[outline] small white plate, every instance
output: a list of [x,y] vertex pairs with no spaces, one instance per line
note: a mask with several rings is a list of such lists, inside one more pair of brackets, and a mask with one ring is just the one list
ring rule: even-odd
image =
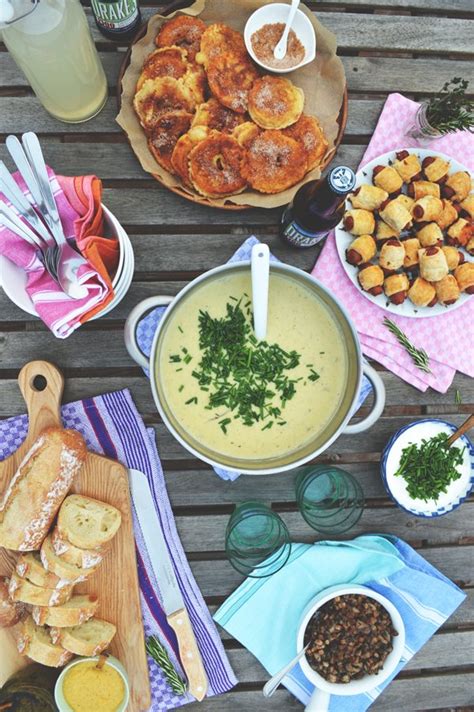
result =
[[303,59],[299,64],[289,68],[276,68],[268,66],[258,59],[253,50],[251,40],[253,33],[267,24],[286,23],[290,9],[290,5],[283,3],[273,3],[264,5],[251,14],[247,21],[244,31],[244,38],[247,50],[254,62],[267,71],[274,73],[288,73],[300,68],[314,60],[316,53],[316,38],[314,28],[310,20],[301,10],[297,10],[292,26],[293,30],[305,49],[305,55]]
[[[473,296],[462,292],[460,297],[454,304],[446,306],[438,303],[432,307],[416,307],[408,298],[400,305],[392,304],[384,294],[374,296],[368,292],[361,289],[357,278],[358,268],[348,263],[346,259],[346,251],[355,236],[345,230],[342,222],[336,227],[335,234],[336,246],[340,260],[347,275],[363,296],[377,306],[392,314],[405,317],[422,318],[438,316],[463,306]],[[388,165],[396,159],[396,152],[404,150],[417,154],[421,163],[426,156],[437,156],[450,162],[450,173],[460,171],[467,171],[474,178],[472,172],[465,166],[450,156],[430,149],[400,148],[388,152],[372,160],[356,173],[356,187],[365,184],[372,185],[372,176],[373,168],[378,165]],[[463,250],[465,261],[473,261],[473,259],[467,252]],[[346,210],[351,209],[351,202],[346,200]]]

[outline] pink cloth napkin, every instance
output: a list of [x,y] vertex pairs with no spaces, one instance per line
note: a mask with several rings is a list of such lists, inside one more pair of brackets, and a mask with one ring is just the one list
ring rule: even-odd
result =
[[[312,274],[329,288],[347,308],[358,330],[364,354],[379,362],[403,379],[422,391],[430,387],[442,393],[446,392],[452,382],[456,369],[474,377],[474,298],[455,310],[439,316],[421,319],[394,316],[366,299],[351,282],[339,260],[335,244],[334,231],[329,236],[313,270]],[[416,142],[405,135],[413,122],[419,105],[395,92],[387,98],[374,133],[360,165],[360,168],[379,155],[393,149],[417,147]],[[465,131],[451,134],[433,142],[432,149],[450,155],[474,172],[474,135]],[[384,316],[389,316],[402,330],[416,347],[425,349],[430,358],[431,374],[426,374],[415,366],[407,353],[383,324]]]
[[[81,317],[108,300],[111,293],[111,285],[88,263],[80,268],[78,274],[79,282],[87,286],[87,296],[82,299],[76,300],[69,298],[47,272],[37,254],[37,248],[30,245],[0,224],[0,253],[24,270],[27,275],[27,291],[39,316],[57,338],[66,338],[81,325]],[[81,225],[83,216],[77,209],[78,203],[73,207],[61,187],[61,177],[56,176],[52,170],[48,169],[52,188],[58,208],[65,236],[69,239],[76,239],[76,228]],[[17,172],[14,178],[25,194],[30,198],[28,188]],[[4,195],[0,193],[0,199],[11,205]]]

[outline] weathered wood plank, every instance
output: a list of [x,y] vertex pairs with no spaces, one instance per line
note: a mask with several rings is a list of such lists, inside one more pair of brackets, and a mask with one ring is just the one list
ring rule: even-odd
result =
[[[474,582],[474,571],[472,564],[474,553],[474,546],[455,546],[449,547],[424,548],[420,551],[424,558],[452,580],[465,586],[472,586]],[[214,560],[192,560],[190,564],[202,593],[207,597],[222,597],[227,596],[242,582],[243,577],[235,571],[227,561],[222,559]]]

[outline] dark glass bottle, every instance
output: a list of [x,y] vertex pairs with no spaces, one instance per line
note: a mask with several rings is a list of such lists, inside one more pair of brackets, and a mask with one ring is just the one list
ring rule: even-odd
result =
[[326,237],[330,230],[338,224],[344,211],[344,198],[355,187],[355,174],[349,167],[340,166],[330,170],[324,178],[308,182],[299,189],[292,202],[287,207],[282,215],[280,235],[293,246],[304,248],[314,246]]
[[136,35],[141,23],[141,15],[138,0],[91,0],[91,4],[96,24],[99,29],[107,38],[118,41],[129,41]]

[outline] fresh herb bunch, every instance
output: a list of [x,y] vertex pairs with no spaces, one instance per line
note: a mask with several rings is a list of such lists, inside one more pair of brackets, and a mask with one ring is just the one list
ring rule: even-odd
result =
[[146,651],[160,667],[172,691],[179,695],[184,695],[186,692],[186,684],[175,669],[164,646],[160,642],[156,636],[149,636],[146,641]]
[[465,129],[470,131],[474,131],[474,101],[467,98],[465,94],[469,82],[458,77],[455,77],[450,82],[446,82],[438,94],[427,101],[426,117],[430,125],[442,134]]
[[[247,427],[259,422],[263,425],[262,430],[270,429],[275,424],[282,426],[287,423],[281,415],[286,403],[295,396],[297,383],[303,378],[291,378],[289,373],[299,365],[301,357],[296,351],[286,351],[277,344],[255,339],[251,323],[251,302],[230,298],[236,303],[227,303],[225,317],[215,319],[206,311],[201,310],[199,314],[199,344],[202,358],[192,372],[201,390],[206,393],[207,403],[205,407],[209,410],[218,409],[222,411],[215,417],[225,434],[232,419],[239,418]],[[190,354],[183,348],[184,358],[179,354],[170,355],[170,361],[180,366],[190,364]],[[311,364],[307,364],[308,371],[307,380],[315,382],[320,377]],[[186,404],[197,403],[197,397],[189,399]]]
[[416,367],[426,373],[431,373],[431,370],[429,366],[429,357],[424,349],[420,349],[414,346],[404,332],[399,328],[397,324],[385,316],[383,323],[394,335],[397,339],[400,345],[407,351]]
[[442,493],[446,493],[449,485],[460,478],[462,473],[457,470],[457,466],[462,464],[465,448],[449,447],[447,443],[449,436],[445,433],[441,433],[429,439],[423,439],[419,445],[411,444],[403,449],[400,463],[395,475],[403,477],[406,482],[408,494],[414,499],[421,499],[426,502],[430,500],[437,501]]

